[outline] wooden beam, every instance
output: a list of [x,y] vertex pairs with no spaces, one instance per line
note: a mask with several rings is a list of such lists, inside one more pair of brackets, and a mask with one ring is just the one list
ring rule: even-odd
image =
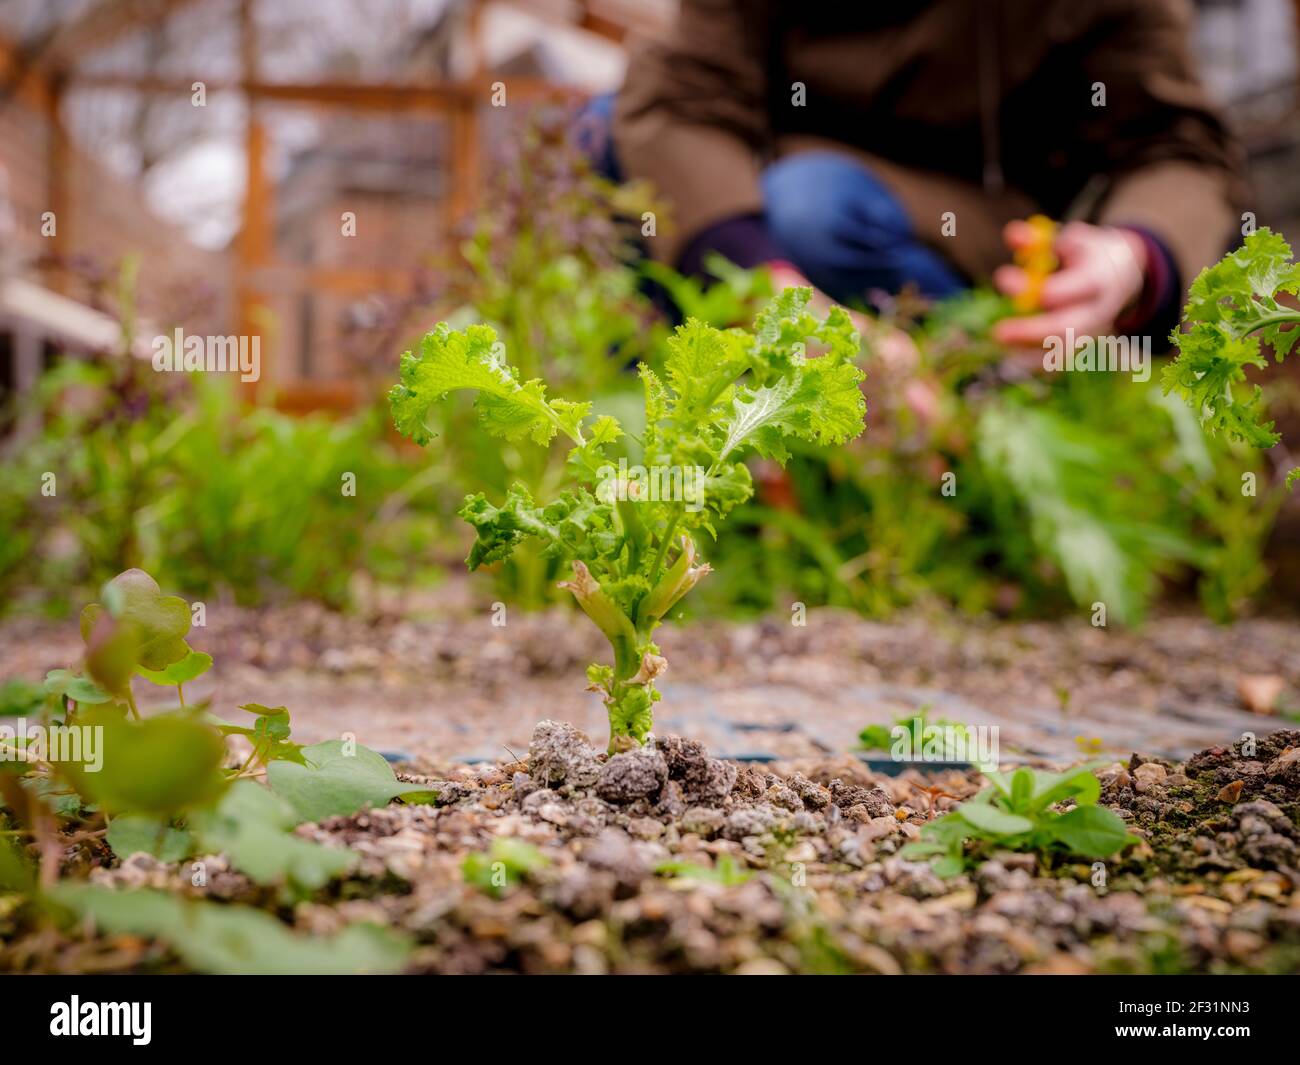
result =
[[[450,114],[469,103],[484,102],[490,98],[490,75],[484,75],[482,84],[463,82],[446,82],[426,85],[331,82],[316,83],[226,82],[197,78],[163,78],[117,74],[91,75],[73,74],[70,83],[71,88],[130,91],[189,97],[193,81],[204,81],[208,93],[241,92],[262,103],[311,106],[327,108],[388,111],[425,111],[437,114]],[[505,77],[511,99],[573,99],[584,95],[571,87],[556,85],[540,77]]]
[[317,290],[339,295],[365,296],[378,292],[406,294],[411,291],[415,273],[413,269],[353,267],[327,267],[287,263],[273,259],[250,269],[248,276],[248,283],[259,292],[271,295],[295,294],[308,290]]
[[674,5],[643,5],[640,0],[623,3],[600,2],[596,0],[578,0],[561,8],[534,0],[505,0],[513,7],[546,22],[575,28],[621,45],[634,32],[650,34],[661,33],[672,25]]
[[359,383],[353,380],[295,379],[277,383],[273,390],[273,405],[279,411],[292,414],[304,414],[320,412],[348,413],[356,409],[360,402],[362,389]]

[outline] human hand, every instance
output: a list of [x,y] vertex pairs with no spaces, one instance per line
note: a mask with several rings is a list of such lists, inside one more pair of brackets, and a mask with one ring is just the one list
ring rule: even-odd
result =
[[[1136,232],[1072,221],[1061,229],[1053,246],[1062,266],[1042,282],[1039,301],[1040,313],[1003,319],[994,326],[993,337],[1011,347],[1041,348],[1048,337],[1063,337],[1070,328],[1076,337],[1108,335],[1114,330],[1117,319],[1142,293],[1147,265],[1146,245]],[[1010,264],[999,267],[993,278],[996,288],[1014,298],[1031,284],[1024,269]],[[1034,238],[1034,229],[1025,221],[1011,221],[1004,229],[1004,240],[1013,251],[1025,248]]]

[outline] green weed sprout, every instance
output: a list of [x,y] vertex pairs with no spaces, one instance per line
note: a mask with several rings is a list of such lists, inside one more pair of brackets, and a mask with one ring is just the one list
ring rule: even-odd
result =
[[[593,415],[591,402],[549,397],[541,379],[522,381],[493,329],[481,324],[456,332],[443,322],[400,358],[400,381],[389,393],[396,429],[422,446],[431,441],[431,410],[451,392],[472,390],[482,425],[495,437],[547,447],[559,435],[570,441],[563,487],[539,502],[518,482],[498,504],[479,494],[468,495],[459,513],[478,533],[466,562],[471,570],[506,559],[526,540],[540,541],[542,557],[570,565],[573,576],[562,584],[611,643],[614,661],[588,667],[589,688],[602,693],[609,713],[611,752],[642,743],[651,729],[656,680],[668,665],[651,637],[662,620],[711,568],[698,555],[696,537],[702,532],[715,537],[716,524],[752,495],[752,480],[742,458],[748,452],[784,463],[789,438],[836,446],[858,435],[864,428],[863,374],[854,364],[861,342],[845,309],[833,306],[823,320],[809,313],[810,289],[786,289],[758,315],[753,330],[717,329],[692,318],[668,339],[662,376],[643,363],[639,369],[646,399],[640,461],[633,468],[611,449],[625,434],[617,418]],[[809,341],[825,350],[809,357]]]
[[[1091,765],[1085,764],[1059,773],[1020,768],[1011,773],[985,772],[990,784],[973,799],[923,827],[921,839],[902,848],[903,858],[930,858],[934,871],[942,877],[954,876],[971,867],[997,849],[1034,852],[1044,855],[1065,853],[1098,860],[1109,857],[1137,841],[1117,814],[1097,803],[1101,787]],[[1061,814],[1053,808],[1065,800],[1075,803],[1072,809]]]
[[[1271,448],[1281,439],[1260,409],[1263,390],[1256,386],[1243,396],[1237,388],[1246,381],[1246,366],[1266,367],[1267,361],[1261,350],[1261,340],[1270,345],[1279,364],[1300,339],[1300,310],[1278,303],[1279,295],[1300,295],[1300,264],[1292,262],[1292,250],[1283,237],[1264,227],[1247,236],[1242,246],[1201,272],[1191,285],[1182,320],[1188,331],[1175,331],[1170,338],[1180,353],[1163,371],[1162,382],[1165,392],[1177,392],[1199,413],[1209,430],[1260,448]],[[1286,484],[1291,487],[1300,476],[1300,466],[1289,471]]]
[[972,737],[967,725],[942,717],[931,720],[926,716],[931,704],[925,704],[916,710],[896,717],[893,725],[871,724],[859,732],[859,749],[869,751],[876,750],[892,752],[902,738],[897,730],[904,730],[910,742],[905,747],[906,751],[921,752],[929,744],[937,743],[942,747],[945,759],[951,761],[964,760],[967,741]]

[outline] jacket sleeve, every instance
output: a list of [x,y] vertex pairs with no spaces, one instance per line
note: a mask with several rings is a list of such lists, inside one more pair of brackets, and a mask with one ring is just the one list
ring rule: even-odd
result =
[[672,230],[654,239],[654,257],[674,264],[695,236],[709,226],[736,216],[762,212],[759,154],[768,144],[767,94],[768,4],[765,0],[682,0],[675,27],[664,40],[642,40],[632,49],[626,80],[614,113],[614,142],[620,165],[630,178],[649,180],[670,205]]
[[1099,222],[1138,226],[1155,235],[1170,250],[1184,289],[1204,266],[1221,257],[1241,223],[1237,212],[1244,197],[1239,148],[1209,103],[1199,83],[1188,50],[1191,5],[1182,0],[1114,0],[1107,23],[1110,31],[1096,35],[1084,60],[1090,102],[1104,86],[1105,106],[1089,106],[1082,132],[1097,160],[1097,169],[1111,177],[1110,189],[1100,209]]

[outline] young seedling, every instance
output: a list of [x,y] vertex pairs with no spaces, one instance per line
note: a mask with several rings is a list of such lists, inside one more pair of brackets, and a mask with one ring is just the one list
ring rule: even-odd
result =
[[941,748],[944,759],[948,761],[966,761],[969,740],[971,736],[968,726],[945,718],[927,719],[928,703],[915,711],[896,717],[892,726],[877,724],[869,725],[859,733],[859,748],[863,750],[898,751],[914,752],[916,756],[928,749]]
[[[85,674],[68,669],[51,670],[43,687],[6,688],[3,694],[40,713],[39,732],[18,737],[12,725],[0,730],[0,836],[15,839],[0,855],[0,889],[22,879],[25,857],[20,841],[29,836],[40,855],[40,887],[47,890],[56,882],[68,845],[102,837],[121,860],[140,850],[172,862],[196,855],[222,853],[256,884],[280,887],[285,899],[301,898],[353,867],[355,854],[297,838],[292,831],[300,822],[343,816],[399,798],[409,802],[433,802],[435,793],[399,780],[382,755],[350,741],[333,740],[304,747],[291,740],[289,710],[249,702],[239,708],[252,715],[252,725],[230,724],[206,710],[206,702],[143,714],[133,698],[133,677],[178,689],[210,668],[212,658],[187,646],[191,607],[179,597],[165,596],[149,574],[133,568],[103,585],[100,601],[81,612]],[[243,736],[252,748],[238,766],[228,764],[226,737]],[[52,728],[75,734],[75,742],[46,742]],[[39,758],[27,737],[38,734]]]
[[500,837],[494,839],[489,850],[485,852],[473,852],[467,855],[462,864],[462,875],[465,882],[496,898],[502,897],[529,877],[549,865],[549,860],[538,848],[524,841],[510,838]]
[[684,861],[668,861],[660,863],[655,867],[656,874],[677,880],[715,883],[726,887],[737,886],[749,880],[753,875],[746,866],[728,853],[718,855],[713,866],[704,866],[696,863]]
[[[1292,250],[1284,238],[1263,227],[1246,238],[1242,246],[1199,274],[1191,286],[1182,317],[1188,331],[1175,331],[1170,337],[1180,354],[1163,372],[1162,382],[1165,392],[1177,392],[1197,411],[1210,431],[1263,448],[1274,447],[1281,438],[1260,410],[1262,390],[1257,384],[1244,398],[1237,388],[1246,381],[1246,366],[1266,368],[1267,360],[1261,351],[1261,341],[1272,346],[1275,360],[1280,363],[1300,339],[1300,310],[1279,303],[1278,296],[1300,294],[1300,264],[1292,262]],[[1300,466],[1288,472],[1288,488],[1300,477]]]
[[[954,876],[973,866],[997,849],[1036,852],[1041,854],[1064,853],[1099,859],[1106,858],[1138,840],[1112,810],[1096,805],[1101,786],[1090,765],[1084,765],[1059,773],[1039,771],[1022,767],[1010,773],[990,772],[984,774],[992,785],[950,813],[925,824],[919,841],[907,845],[900,854],[907,858],[930,858],[935,872],[942,876]],[[1060,814],[1053,806],[1066,800],[1075,803],[1072,809]]]
[[[562,584],[611,643],[614,661],[588,667],[590,689],[602,692],[609,715],[611,753],[643,742],[651,729],[656,680],[668,665],[651,637],[660,622],[711,568],[698,555],[696,537],[702,532],[714,537],[716,524],[752,495],[752,480],[742,458],[748,451],[783,463],[790,437],[835,446],[861,433],[866,406],[859,385],[864,375],[854,364],[860,341],[845,310],[833,306],[823,321],[809,313],[810,289],[787,289],[759,314],[753,330],[720,330],[691,319],[668,340],[663,376],[643,364],[640,369],[645,395],[645,426],[637,466],[619,463],[613,449],[625,431],[611,415],[593,416],[591,403],[549,397],[541,380],[520,381],[494,331],[483,324],[455,332],[443,322],[400,360],[400,382],[389,392],[396,428],[423,446],[431,440],[430,412],[450,391],[473,390],[482,424],[495,437],[547,446],[559,434],[572,442],[565,468],[569,487],[540,502],[517,482],[499,504],[477,494],[468,496],[459,513],[478,533],[467,560],[470,570],[508,558],[525,539],[540,541],[542,557],[568,564],[574,576]],[[813,358],[805,353],[811,340],[826,350]]]

